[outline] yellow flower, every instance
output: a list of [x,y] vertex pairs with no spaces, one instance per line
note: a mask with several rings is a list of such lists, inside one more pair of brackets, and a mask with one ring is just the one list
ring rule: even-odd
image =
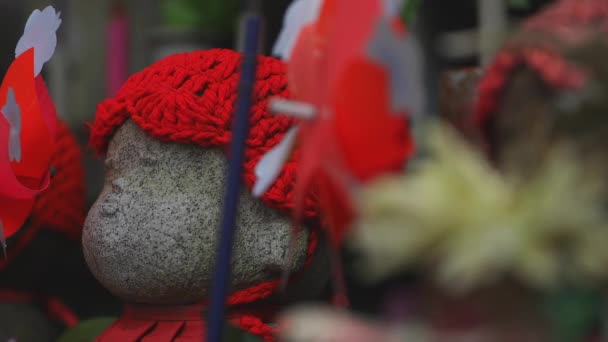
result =
[[360,218],[355,226],[350,241],[363,255],[361,269],[367,279],[376,280],[396,272],[411,270],[415,267],[427,267],[441,285],[452,291],[466,291],[495,282],[506,276],[518,277],[523,283],[538,289],[559,285],[563,282],[592,282],[608,274],[608,221],[602,198],[605,191],[600,178],[578,163],[573,152],[565,145],[556,145],[544,161],[539,161],[538,173],[524,180],[502,174],[489,164],[484,157],[445,125],[434,125],[428,133],[429,158],[420,162],[406,175],[391,176],[372,183],[358,195]]

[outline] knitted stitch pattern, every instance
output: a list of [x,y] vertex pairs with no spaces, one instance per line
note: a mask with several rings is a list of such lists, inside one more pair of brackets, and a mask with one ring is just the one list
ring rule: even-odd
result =
[[[99,104],[91,132],[90,145],[100,155],[105,153],[112,135],[127,119],[133,120],[149,135],[162,141],[198,145],[204,147],[221,146],[227,148],[231,138],[232,121],[237,93],[241,55],[231,50],[215,49],[174,55],[166,58],[129,78],[115,98],[109,99]],[[285,116],[273,115],[268,112],[268,101],[275,96],[288,98],[285,64],[277,59],[259,56],[250,119],[250,130],[246,145],[243,175],[245,185],[251,189],[255,181],[254,169],[260,158],[281,141],[286,132],[294,125],[295,119]],[[293,207],[295,178],[298,154],[297,150],[285,165],[275,184],[261,197],[265,204],[289,215]],[[280,282],[276,279],[231,294],[228,299],[228,305],[248,304],[268,297],[276,291]],[[274,330],[255,317],[244,316],[236,322],[240,327],[269,341],[273,340]],[[315,220],[319,217],[316,193],[311,193],[306,200],[304,219]],[[313,230],[310,235],[305,269],[311,263],[317,244],[318,231]]]
[[[480,82],[478,100],[473,118],[473,124],[485,131],[490,123],[492,115],[500,104],[502,95],[510,81],[511,77],[518,68],[526,67],[532,70],[552,89],[573,90],[579,89],[585,85],[589,75],[578,66],[566,60],[564,56],[559,52],[561,44],[574,45],[600,30],[608,33],[608,2],[604,0],[561,0],[549,6],[523,24],[524,42],[513,41],[500,51]],[[528,42],[524,39],[532,34],[539,34],[544,37],[543,41]]]
[[56,150],[51,159],[51,166],[55,170],[48,188],[36,199],[29,223],[35,227],[39,226],[63,233],[73,240],[80,240],[85,216],[85,188],[81,149],[75,138],[64,123],[58,121],[56,139]]
[[[241,54],[230,50],[215,49],[206,51],[178,54],[164,59],[129,78],[115,98],[103,101],[98,107],[90,138],[90,144],[99,155],[105,153],[111,137],[118,127],[128,119],[133,120],[148,134],[162,141],[195,144],[205,147],[218,146],[227,146],[231,139],[232,116],[235,109]],[[250,120],[250,132],[246,143],[245,160],[243,176],[246,186],[251,188],[255,181],[254,169],[258,161],[266,152],[279,143],[287,131],[294,123],[294,118],[271,115],[267,109],[269,99],[275,96],[288,97],[285,64],[275,58],[259,56]],[[262,198],[266,205],[288,214],[293,206],[293,193],[295,181],[296,163],[293,158],[286,165],[275,183]],[[305,218],[317,218],[316,197],[311,194],[306,201]]]
[[7,257],[0,260],[0,269],[5,267],[28,246],[29,242],[35,237],[40,230],[46,229],[58,232],[75,241],[80,241],[85,215],[85,195],[84,174],[81,157],[81,150],[76,140],[64,123],[57,121],[56,149],[51,158],[51,165],[55,170],[48,188],[36,198],[31,214],[24,228],[10,245],[7,251]]

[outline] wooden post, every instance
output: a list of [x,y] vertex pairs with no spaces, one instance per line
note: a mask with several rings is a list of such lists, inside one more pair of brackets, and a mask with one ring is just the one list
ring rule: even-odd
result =
[[507,10],[505,0],[478,0],[478,18],[479,24],[480,52],[481,64],[486,65],[490,62],[496,52],[501,46],[505,35],[508,29],[508,23]]

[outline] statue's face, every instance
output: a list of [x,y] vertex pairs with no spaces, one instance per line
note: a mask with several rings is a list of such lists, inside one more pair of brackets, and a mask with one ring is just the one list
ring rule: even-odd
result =
[[[90,269],[100,282],[114,294],[129,302],[156,304],[172,304],[191,303],[207,299],[214,265],[214,257],[219,230],[227,167],[226,157],[222,150],[182,144],[161,142],[147,135],[133,122],[127,121],[116,133],[110,143],[106,160],[106,175],[104,187],[98,199],[89,212],[85,225],[83,237],[84,254]],[[232,278],[235,289],[243,289],[271,279],[277,279],[286,260],[291,229],[290,220],[252,197],[244,189],[240,202],[234,246]],[[295,272],[302,269],[306,255],[308,232],[300,234],[291,268]]]

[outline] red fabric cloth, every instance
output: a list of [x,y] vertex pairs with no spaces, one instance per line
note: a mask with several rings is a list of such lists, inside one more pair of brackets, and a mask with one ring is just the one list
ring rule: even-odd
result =
[[[130,305],[126,307],[123,315],[94,341],[99,342],[112,342],[116,341],[127,342],[131,341],[146,342],[166,341],[179,342],[204,341],[206,334],[206,323],[201,318],[205,305],[200,303],[195,305],[173,306]],[[234,325],[261,337],[266,341],[274,341],[275,329],[267,325],[261,317],[268,313],[259,313],[248,310],[234,310],[229,313],[228,321]]]
[[206,327],[201,318],[202,305],[194,305],[192,306],[173,306],[169,307],[141,306],[129,306],[125,308],[125,313],[101,335],[96,340],[96,342],[131,341],[139,341],[143,342],[152,341],[200,341],[205,335]]
[[[91,130],[90,145],[100,155],[105,153],[113,133],[128,119],[132,120],[151,136],[161,141],[198,145],[204,148],[218,146],[226,148],[231,139],[231,130],[237,92],[241,54],[230,50],[214,49],[174,55],[166,58],[130,77],[116,96],[99,104]],[[288,97],[285,63],[277,59],[259,56],[250,117],[250,130],[246,145],[243,176],[245,184],[250,190],[255,181],[254,169],[260,158],[281,141],[287,132],[296,122],[292,117],[269,114],[267,106],[273,96]],[[144,341],[186,341],[193,333],[200,342],[204,328],[203,323],[184,318],[174,321],[161,318],[152,321],[135,319],[131,311],[127,311],[124,316],[101,337],[105,341],[139,341],[140,336],[145,336]],[[267,206],[290,215],[293,208],[296,165],[299,154],[297,150],[286,164],[276,182],[261,198]],[[267,298],[277,291],[280,280],[276,279],[230,294],[228,304],[232,306],[251,303]],[[273,330],[256,317],[246,315],[232,321],[238,326],[269,341]],[[318,221],[318,201],[316,193],[310,193],[305,200],[304,220]],[[306,265],[310,264],[317,245],[317,233],[314,229],[310,235]]]

